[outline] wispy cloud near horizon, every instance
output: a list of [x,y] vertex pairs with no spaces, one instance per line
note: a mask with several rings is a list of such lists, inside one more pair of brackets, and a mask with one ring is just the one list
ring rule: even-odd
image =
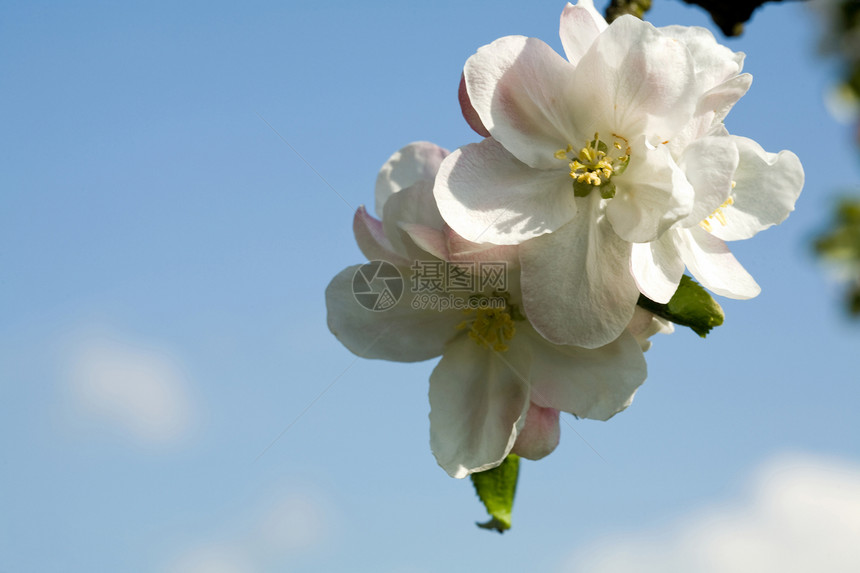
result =
[[742,498],[698,509],[678,519],[670,526],[607,538],[596,547],[580,552],[562,571],[598,573],[617,573],[633,571],[640,573],[807,573],[811,571],[825,571],[829,573],[853,573],[860,569],[860,463],[804,454],[783,454],[763,463],[751,478],[747,495]]
[[201,532],[203,537],[198,543],[184,549],[169,560],[163,570],[166,573],[252,573],[281,570],[291,561],[306,559],[316,554],[323,544],[333,538],[335,528],[335,512],[330,497],[317,487],[294,487],[284,491],[267,493],[258,498],[253,507],[238,511],[222,523],[216,523],[213,532]]

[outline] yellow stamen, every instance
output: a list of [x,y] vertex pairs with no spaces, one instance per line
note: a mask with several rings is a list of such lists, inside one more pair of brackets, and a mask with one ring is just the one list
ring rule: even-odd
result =
[[469,337],[483,348],[490,348],[498,352],[503,352],[509,349],[506,342],[511,340],[515,333],[515,327],[510,314],[507,309],[499,309],[492,308],[488,309],[465,310],[468,314],[475,313],[474,319],[465,321],[456,326],[461,330],[469,327]]
[[[607,198],[614,196],[614,185],[608,185],[611,178],[624,170],[629,162],[631,150],[627,139],[616,134],[612,134],[614,140],[611,148],[607,148],[607,144],[600,140],[599,133],[595,132],[593,139],[587,143],[574,154],[572,145],[569,144],[564,148],[558,150],[553,154],[556,159],[567,161],[570,170],[569,175],[574,181],[574,191],[577,196],[587,196],[593,188],[600,188],[601,195]],[[612,154],[607,153],[611,150]]]
[[[727,225],[726,215],[722,210],[734,204],[734,199],[730,196],[726,201],[721,204],[712,214],[699,223],[700,227],[709,232],[711,232],[713,228],[710,220],[715,219],[723,226]],[[736,184],[732,181],[732,188]]]
[[566,148],[560,149],[555,152],[554,155],[555,158],[561,160],[566,160],[568,155],[572,150],[572,146],[568,145]]

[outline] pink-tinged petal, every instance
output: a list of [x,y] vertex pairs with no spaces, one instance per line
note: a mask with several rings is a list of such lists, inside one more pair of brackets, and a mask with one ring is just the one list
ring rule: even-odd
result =
[[520,245],[521,274],[524,310],[535,329],[551,342],[593,348],[607,344],[618,337],[630,321],[639,296],[639,291],[630,273],[631,244],[620,239],[599,214],[600,197],[593,193],[591,197],[580,199],[579,212],[573,220],[556,231]]
[[[573,88],[564,99],[567,106],[579,112],[576,117],[577,131],[585,137],[591,137],[595,131],[606,137],[613,133],[632,139],[638,134],[646,133],[653,144],[668,138],[688,122],[694,111],[698,94],[692,57],[684,45],[661,33],[650,24],[631,16],[623,16],[613,22],[596,40],[575,68]],[[574,143],[582,145],[586,141]]]
[[676,291],[684,271],[685,266],[674,244],[673,237],[675,233],[671,230],[654,241],[647,243],[634,243],[632,247],[631,264],[631,273],[641,293],[653,301],[664,304],[668,302]]
[[431,374],[429,395],[431,408],[430,417],[431,447],[439,465],[452,477],[462,478],[474,472],[483,471],[499,465],[510,451],[525,420],[529,405],[528,386],[524,375],[529,369],[530,358],[521,345],[512,344],[508,352],[498,353],[481,347],[464,333],[446,346],[442,359]]
[[665,145],[661,145],[654,149],[642,144],[632,153],[628,169],[621,175],[613,178],[617,187],[616,196],[607,202],[607,217],[616,233],[624,240],[632,242],[648,242],[660,236],[674,224],[689,215],[692,210],[695,196],[694,191],[681,169],[676,165]]
[[736,185],[732,193],[733,204],[723,209],[726,226],[714,222],[711,226],[711,233],[720,239],[728,241],[747,239],[761,231],[784,221],[793,210],[804,183],[804,173],[801,163],[795,154],[789,151],[782,151],[778,153],[768,153],[751,139],[732,136],[740,153],[740,161],[734,177]]
[[407,259],[396,253],[391,243],[384,234],[382,222],[370,215],[362,204],[357,210],[353,222],[353,229],[357,244],[364,255],[370,260],[382,260],[397,265],[404,265],[408,263]]
[[445,261],[449,260],[448,245],[444,231],[439,230],[428,226],[412,223],[404,223],[399,226],[409,237],[416,246],[434,257]]
[[413,224],[405,224],[400,227],[406,232],[417,246],[439,259],[451,262],[503,262],[512,268],[519,263],[517,246],[503,246],[486,243],[474,243],[466,240],[450,229],[447,225],[440,231],[423,225]]
[[560,38],[567,58],[571,63],[576,64],[588,50],[599,34],[606,29],[608,25],[605,20],[595,8],[592,0],[581,0],[575,5],[568,3],[562,13],[560,20]]
[[446,225],[445,232],[448,246],[449,260],[454,261],[501,262],[505,262],[509,268],[519,264],[518,247],[514,245],[497,245],[489,243],[475,243],[467,240],[455,232]]
[[701,91],[705,92],[731,78],[736,76],[741,72],[745,55],[741,52],[734,52],[725,46],[719,44],[710,31],[704,28],[691,26],[673,25],[659,28],[664,35],[682,42],[690,52],[693,58],[696,74],[696,79]]
[[465,74],[461,74],[461,78],[458,90],[458,98],[460,105],[462,114],[467,123],[475,132],[484,137],[489,137],[490,133],[483,124],[477,112],[471,103],[466,86],[465,78]]
[[409,260],[413,260],[417,257],[422,258],[420,253],[416,252],[410,239],[405,240],[401,229],[404,224],[417,224],[440,230],[445,225],[437,208],[433,193],[433,182],[429,180],[422,180],[390,196],[384,207],[384,215],[382,221],[384,231],[394,250]]
[[580,417],[601,420],[607,420],[630,404],[637,389],[645,380],[647,373],[646,363],[638,341],[631,333],[625,330],[615,341],[599,348],[590,350],[571,346],[552,345],[535,333],[522,332],[523,336],[530,336],[533,356],[531,374],[532,389],[531,400],[536,404],[569,412]]
[[678,231],[677,245],[682,258],[693,276],[706,288],[719,295],[735,299],[750,299],[760,294],[760,287],[735,258],[723,241],[696,226]]
[[512,449],[512,453],[531,460],[541,459],[551,453],[557,447],[560,438],[559,411],[553,408],[544,408],[532,403],[529,408],[525,423],[517,437]]
[[467,240],[477,243],[487,242],[499,245],[514,245],[526,240],[555,230],[572,218],[577,210],[567,166],[551,171],[535,170],[522,163],[493,138],[488,138],[483,141],[460,148],[443,161],[437,176],[434,191],[437,204],[443,218],[452,229]]
[[688,226],[696,225],[709,216],[727,200],[732,190],[733,178],[738,165],[739,157],[737,147],[731,136],[709,136],[697,140],[688,146],[680,160],[679,166],[694,189],[695,201],[691,213],[681,225]]
[[669,321],[659,317],[637,305],[633,318],[628,326],[628,331],[635,337],[643,352],[649,351],[651,345],[650,337],[656,334],[670,334],[674,332],[674,325]]
[[412,310],[409,289],[408,269],[400,269],[404,279],[402,297],[396,305],[387,310],[378,311],[368,310],[356,300],[353,288],[356,273],[362,265],[356,265],[345,269],[334,278],[326,289],[327,318],[329,329],[350,351],[361,357],[406,362],[422,361],[440,355],[446,342],[458,334],[457,326],[462,320],[462,312],[454,310],[440,312],[433,310]]
[[547,169],[567,166],[553,156],[555,152],[571,143],[570,118],[574,110],[564,98],[572,79],[573,66],[540,40],[518,36],[508,36],[482,47],[466,63],[464,72],[469,99],[489,133],[522,162],[534,168]]
[[443,159],[448,155],[449,151],[430,142],[420,141],[411,143],[394,153],[381,168],[376,181],[375,194],[375,209],[377,216],[383,217],[384,204],[391,195],[414,184],[419,181],[433,179]]

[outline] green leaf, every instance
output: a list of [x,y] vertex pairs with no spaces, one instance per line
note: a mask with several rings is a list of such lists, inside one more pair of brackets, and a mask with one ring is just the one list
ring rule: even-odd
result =
[[509,454],[500,466],[486,471],[471,474],[471,479],[478,495],[492,518],[486,523],[477,523],[478,527],[494,530],[502,533],[511,527],[511,517],[519,470],[519,457],[514,454]]
[[638,302],[639,306],[663,318],[682,326],[687,326],[703,338],[711,331],[713,327],[721,325],[724,320],[724,312],[720,306],[702,286],[688,276],[684,275],[677,290],[668,303],[664,304],[656,303],[641,294]]

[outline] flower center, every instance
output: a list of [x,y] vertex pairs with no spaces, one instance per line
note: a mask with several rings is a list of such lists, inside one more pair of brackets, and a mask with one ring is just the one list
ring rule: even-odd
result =
[[517,308],[512,305],[508,305],[503,308],[481,308],[464,310],[470,317],[456,326],[458,330],[469,329],[468,336],[480,346],[500,352],[508,351],[508,347],[506,343],[514,337],[516,331],[514,321],[517,316]]
[[627,139],[616,134],[612,134],[613,139],[611,149],[604,141],[600,140],[599,133],[595,133],[594,138],[575,154],[570,143],[566,147],[555,152],[554,157],[560,160],[569,162],[570,176],[573,180],[573,189],[576,197],[586,197],[596,188],[603,199],[610,199],[615,196],[616,188],[615,183],[611,181],[613,175],[620,175],[627,168],[630,158],[630,147]]
[[[722,210],[734,204],[734,200],[731,196],[719,206],[714,212],[699,223],[700,227],[709,232],[713,230],[712,220],[717,220],[723,227],[727,224],[726,216]],[[732,182],[732,187],[734,187],[736,183]]]

